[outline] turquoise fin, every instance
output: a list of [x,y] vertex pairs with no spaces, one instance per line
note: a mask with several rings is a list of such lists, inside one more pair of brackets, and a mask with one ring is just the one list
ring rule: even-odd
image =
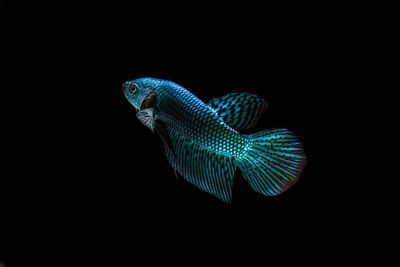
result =
[[188,181],[200,189],[215,196],[216,197],[227,203],[231,203],[232,197],[232,190],[234,174],[236,167],[234,159],[213,152],[183,137],[175,130],[170,127],[167,127],[171,141],[173,145],[176,156],[174,154],[171,150],[168,145],[164,145],[165,152],[168,160],[174,169],[184,177]]
[[254,127],[258,121],[258,120],[265,111],[267,107],[265,100],[256,95],[248,93],[231,93],[220,98],[214,98],[207,104],[210,106],[219,114],[224,121],[226,123],[230,126],[237,129],[248,129]]
[[306,157],[301,143],[293,133],[286,129],[276,129],[272,130],[268,130],[247,136],[252,140],[253,144],[247,152],[247,156],[242,160],[238,164],[245,179],[254,190],[265,195],[270,196],[277,195],[285,191],[297,181],[306,163]]

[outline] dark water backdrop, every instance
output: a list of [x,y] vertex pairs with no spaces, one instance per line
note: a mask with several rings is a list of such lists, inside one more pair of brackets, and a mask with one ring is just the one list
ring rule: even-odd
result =
[[[352,8],[304,6],[217,6],[200,3],[191,5],[91,3],[25,3],[16,1],[2,5],[4,55],[6,70],[2,75],[9,84],[2,93],[5,155],[3,159],[4,172],[0,179],[0,244],[6,266],[30,266],[35,263],[52,266],[134,266],[141,261],[170,263],[221,263],[228,264],[309,263],[390,262],[395,259],[397,227],[395,216],[398,198],[393,187],[368,182],[371,177],[383,180],[388,176],[382,171],[373,172],[373,163],[361,160],[359,147],[369,143],[362,132],[355,129],[365,116],[356,105],[364,99],[369,77],[360,68],[367,63],[361,35],[369,23],[361,24]],[[161,140],[138,122],[133,109],[124,98],[121,88],[122,82],[144,76],[163,78],[178,82],[204,101],[233,92],[252,92],[264,97],[270,105],[255,131],[284,126],[297,134],[304,144],[308,163],[298,183],[283,195],[268,198],[253,192],[237,170],[234,187],[234,203],[230,206],[197,189],[182,179],[177,183],[172,169],[164,157]]]

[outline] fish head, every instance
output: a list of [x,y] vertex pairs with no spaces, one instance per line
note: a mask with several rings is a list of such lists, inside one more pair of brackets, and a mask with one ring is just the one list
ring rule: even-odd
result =
[[142,78],[134,80],[125,82],[122,84],[124,94],[127,99],[135,108],[138,111],[150,108],[154,104],[155,100],[154,86],[155,86],[153,79],[149,78]]
[[154,108],[156,100],[156,95],[154,91],[160,83],[160,81],[156,79],[148,78],[142,78],[134,80],[123,83],[123,90],[125,95],[127,99],[135,108],[137,112],[137,117],[143,124],[149,128],[154,132],[155,126],[155,119]]

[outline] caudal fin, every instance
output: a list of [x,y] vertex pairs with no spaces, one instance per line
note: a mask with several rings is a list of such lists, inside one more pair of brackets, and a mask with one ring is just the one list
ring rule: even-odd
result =
[[270,196],[277,195],[285,191],[293,185],[298,179],[306,163],[306,157],[302,145],[298,139],[293,133],[286,129],[275,129],[268,130],[247,136],[253,141],[253,145],[249,150],[246,157],[237,164],[239,166],[245,179],[254,190],[265,195]]

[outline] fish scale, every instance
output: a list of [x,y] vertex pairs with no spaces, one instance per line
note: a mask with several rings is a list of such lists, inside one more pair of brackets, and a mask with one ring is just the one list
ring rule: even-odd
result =
[[188,181],[200,189],[211,194],[229,204],[232,199],[232,189],[235,170],[239,167],[244,178],[256,192],[269,196],[278,195],[290,188],[298,179],[306,163],[305,153],[301,143],[293,133],[286,129],[272,129],[249,135],[243,135],[237,130],[244,129],[249,129],[255,126],[257,122],[268,106],[263,99],[253,94],[245,93],[231,93],[219,98],[213,98],[207,105],[180,85],[170,81],[152,78],[142,78],[124,83],[123,87],[126,98],[137,109],[137,117],[141,122],[152,130],[156,130],[164,142],[164,148],[167,159],[176,172],[180,174]]
[[180,86],[175,84],[168,84],[160,90],[155,88],[155,93],[160,96],[160,100],[157,104],[157,107],[160,111],[158,118],[165,121],[172,127],[188,138],[204,146],[209,149],[231,157],[244,158],[243,151],[251,144],[250,140],[226,124],[221,120],[218,119],[218,115],[214,110],[188,91]]

